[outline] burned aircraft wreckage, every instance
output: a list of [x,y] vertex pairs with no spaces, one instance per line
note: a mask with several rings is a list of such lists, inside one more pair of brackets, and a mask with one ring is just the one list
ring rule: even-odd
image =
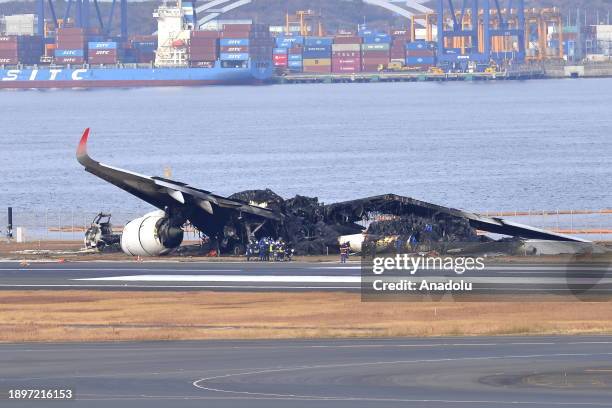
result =
[[315,198],[298,195],[289,199],[284,199],[270,190],[250,190],[223,197],[187,184],[163,178],[142,175],[103,164],[93,160],[87,153],[87,142],[89,134],[88,128],[83,135],[77,151],[77,160],[89,172],[151,204],[159,210],[129,222],[125,227],[121,239],[121,249],[130,255],[150,256],[167,254],[182,244],[184,224],[190,224],[205,235],[224,253],[241,253],[250,240],[265,237],[281,238],[295,249],[297,254],[323,254],[338,247],[339,242],[350,242],[352,248],[360,250],[362,243],[375,242],[387,237],[401,237],[405,240],[416,236],[420,242],[478,242],[484,239],[477,234],[477,230],[519,238],[564,241],[583,241],[576,238],[523,225],[492,217],[484,217],[473,213],[441,206],[398,195],[388,194],[330,204],[322,204]]

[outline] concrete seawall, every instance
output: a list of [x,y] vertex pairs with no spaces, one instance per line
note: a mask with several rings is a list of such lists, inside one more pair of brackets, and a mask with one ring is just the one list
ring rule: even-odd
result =
[[544,67],[546,77],[553,78],[580,77],[612,77],[612,62],[602,62],[600,63],[572,64],[545,64]]

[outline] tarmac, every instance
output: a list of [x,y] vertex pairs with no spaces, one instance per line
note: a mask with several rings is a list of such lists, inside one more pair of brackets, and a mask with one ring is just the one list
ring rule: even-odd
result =
[[[105,290],[155,290],[178,291],[190,290],[243,291],[360,291],[362,287],[362,271],[360,262],[344,264],[332,262],[174,262],[151,261],[147,262],[79,262],[57,263],[36,262],[27,264],[16,262],[0,262],[0,290],[48,289],[65,290],[82,289]],[[443,282],[448,280],[472,282],[479,293],[524,293],[567,294],[578,288],[584,288],[606,296],[612,296],[612,265],[568,264],[503,263],[499,264],[487,264],[484,270],[467,272],[461,275],[452,271],[420,271],[409,278]],[[391,280],[400,278],[386,277]]]
[[[130,407],[266,407],[490,407],[521,406],[538,408],[551,407],[612,407],[612,336],[582,336],[578,337],[507,337],[334,340],[291,340],[102,343],[80,344],[0,344],[0,406]],[[6,400],[8,389],[71,389],[75,395],[75,400],[61,402],[35,401],[16,402]]]

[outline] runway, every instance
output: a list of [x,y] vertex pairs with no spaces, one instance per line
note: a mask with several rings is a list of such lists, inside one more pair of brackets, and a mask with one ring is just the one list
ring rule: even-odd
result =
[[[612,337],[509,337],[279,341],[224,341],[81,344],[0,344],[0,388],[5,399],[8,388],[71,388],[76,395],[75,400],[52,405],[76,407],[266,407],[492,407],[496,406],[555,407],[612,407]],[[41,402],[13,403],[5,406],[45,406]]]
[[[15,262],[0,262],[0,289],[54,289],[58,290],[77,289],[116,290],[199,290],[286,291],[326,290],[331,291],[360,291],[362,287],[362,270],[359,262],[344,264],[332,262],[280,262],[276,263],[244,262],[90,262],[48,263],[42,262],[25,265]],[[599,294],[612,297],[612,267],[608,265],[516,264],[493,264],[480,271],[471,271],[459,276],[452,271],[419,271],[413,278],[433,281],[456,280],[460,279],[472,282],[485,293],[543,293],[562,294],[578,287],[595,288]],[[393,281],[393,275],[386,278]]]

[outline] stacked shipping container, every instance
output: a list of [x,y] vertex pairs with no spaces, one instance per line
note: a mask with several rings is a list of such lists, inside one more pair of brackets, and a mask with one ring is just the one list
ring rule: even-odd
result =
[[286,48],[274,48],[273,53],[273,65],[277,68],[287,68],[288,66],[288,49]]
[[43,52],[43,45],[42,38],[37,36],[0,36],[0,65],[15,65],[20,63],[29,64],[34,64],[39,63]]
[[220,34],[220,51],[219,56],[222,66],[227,67],[240,67],[245,65],[249,58],[249,40],[251,33],[251,24],[225,24]]
[[333,39],[326,37],[307,37],[304,42],[303,55],[303,72],[312,73],[330,73],[332,64],[332,47]]
[[434,45],[425,41],[413,41],[415,42],[406,43],[406,66],[415,68],[424,69],[434,66],[436,62]]
[[60,28],[57,32],[55,55],[55,62],[59,64],[83,64],[86,60],[86,56],[85,52],[86,48],[86,36],[83,28]]
[[253,24],[251,28],[249,39],[249,55],[253,65],[258,68],[265,68],[259,64],[269,65],[275,42],[270,33],[269,25],[261,24]]
[[389,62],[389,56],[391,39],[389,35],[384,33],[371,33],[363,36],[362,53],[362,70],[368,72],[376,72],[380,66],[386,67]]
[[[283,48],[287,50],[287,62],[286,67],[292,72],[301,72],[303,68],[303,53],[304,37],[300,36],[296,36],[286,37],[282,36],[275,39],[277,49],[283,49]],[[277,57],[274,58],[278,59]]]
[[118,54],[118,44],[115,42],[88,42],[88,62],[91,64],[115,64],[119,61]]
[[361,37],[355,36],[343,36],[341,37],[336,37],[332,46],[332,72],[337,73],[351,73],[360,72],[362,64],[361,53],[361,45],[362,41]]
[[405,64],[406,54],[406,43],[411,42],[411,37],[410,33],[406,30],[394,30],[392,33],[392,40],[390,50],[390,61],[397,62],[401,62],[401,64]]
[[190,65],[194,67],[213,67],[215,62],[219,57],[219,32],[215,31],[192,31],[188,50],[190,62]]

